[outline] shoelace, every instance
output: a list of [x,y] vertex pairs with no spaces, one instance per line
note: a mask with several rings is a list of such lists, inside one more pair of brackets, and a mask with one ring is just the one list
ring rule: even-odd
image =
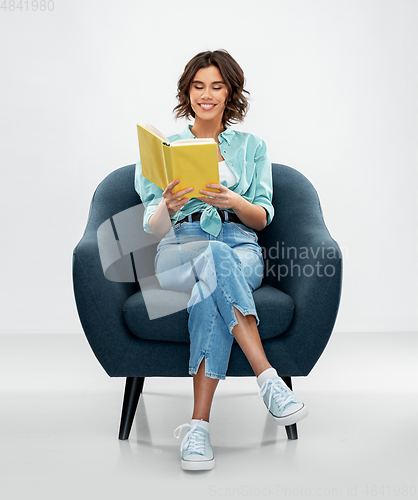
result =
[[263,396],[270,388],[270,395],[269,399],[268,408],[270,411],[272,399],[278,404],[279,408],[283,409],[289,402],[297,402],[292,392],[278,380],[268,379],[263,384],[258,395]]
[[[180,448],[180,453],[182,453],[184,449],[187,449],[189,452],[196,453],[203,455],[205,452],[205,435],[202,430],[198,429],[199,422],[192,426],[187,423],[181,425],[175,429],[174,433],[174,437],[178,439],[180,436],[181,430],[186,427],[189,427],[189,430],[183,439]],[[178,430],[178,435],[175,434]]]

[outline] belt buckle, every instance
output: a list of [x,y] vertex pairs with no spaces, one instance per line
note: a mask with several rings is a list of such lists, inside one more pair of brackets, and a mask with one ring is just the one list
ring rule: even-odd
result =
[[218,212],[220,216],[222,222],[228,222],[229,220],[229,215],[227,211],[223,209],[222,210],[218,210]]

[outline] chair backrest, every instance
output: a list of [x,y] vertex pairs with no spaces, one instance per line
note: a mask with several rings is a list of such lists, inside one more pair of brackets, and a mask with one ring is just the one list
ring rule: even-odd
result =
[[125,210],[141,203],[140,197],[135,190],[134,185],[135,164],[131,164],[117,169],[109,174],[98,186],[96,189],[91,203],[88,224],[92,225],[97,229],[104,221]]
[[298,232],[302,233],[308,223],[311,230],[324,227],[324,222],[319,199],[316,189],[306,177],[294,168],[285,165],[272,163],[272,168],[273,190],[273,198],[272,203],[275,210],[275,214],[271,223],[259,235],[259,245],[266,248],[276,245],[279,240],[286,243],[297,236]]

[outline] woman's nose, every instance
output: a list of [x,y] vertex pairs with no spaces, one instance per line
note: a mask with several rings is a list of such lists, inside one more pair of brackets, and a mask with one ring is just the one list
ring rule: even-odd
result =
[[205,89],[202,94],[202,99],[212,99],[212,97],[210,93],[209,89]]

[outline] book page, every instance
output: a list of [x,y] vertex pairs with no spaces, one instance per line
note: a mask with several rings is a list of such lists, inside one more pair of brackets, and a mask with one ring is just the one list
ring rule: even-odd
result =
[[147,129],[152,133],[161,139],[161,140],[169,145],[170,143],[167,137],[153,126],[147,123],[146,126]]
[[171,142],[171,146],[184,145],[206,144],[216,143],[214,142],[216,141],[212,138],[197,138],[195,139],[182,139]]

